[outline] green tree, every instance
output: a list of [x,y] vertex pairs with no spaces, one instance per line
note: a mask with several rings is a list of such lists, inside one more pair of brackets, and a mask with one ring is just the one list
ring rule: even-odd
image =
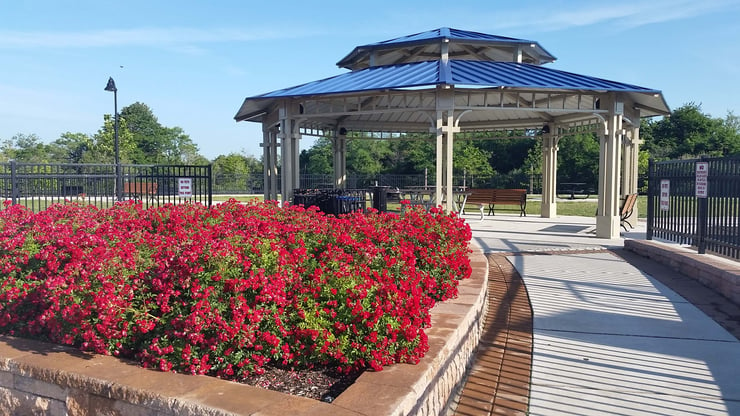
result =
[[331,140],[325,137],[322,137],[317,139],[311,148],[303,150],[300,155],[300,163],[303,172],[311,174],[331,174],[333,171],[333,146]]
[[[104,124],[93,137],[93,145],[83,154],[82,163],[115,163],[115,129],[113,115],[104,114]],[[119,117],[118,142],[119,140],[119,157],[120,163],[133,163],[132,156],[135,150],[135,144],[133,140],[131,132],[127,129],[127,123],[125,119]]]
[[735,115],[730,112],[725,119],[713,118],[706,114],[702,113],[700,105],[690,103],[674,110],[669,117],[665,117],[656,121],[644,121],[641,125],[641,136],[645,142],[644,148],[657,160],[697,157],[702,155],[717,156],[725,156],[740,153],[740,123]]
[[595,133],[583,133],[562,137],[558,143],[558,181],[567,182],[581,182],[585,183],[589,186],[596,188],[598,183],[599,157],[600,145]]
[[49,144],[49,161],[53,163],[84,163],[86,155],[94,146],[94,142],[93,138],[83,133],[79,133],[65,132],[58,139]]
[[162,157],[163,163],[176,164],[180,163],[189,164],[194,164],[201,163],[205,158],[199,154],[199,148],[184,132],[182,128],[178,127],[163,128],[165,135],[168,139],[164,144]]
[[724,156],[736,155],[740,155],[740,117],[736,116],[733,112],[728,112],[727,116],[722,122],[720,134],[713,136],[712,145],[716,152]]
[[218,188],[250,193],[258,183],[262,181],[262,178],[256,179],[250,174],[262,172],[262,163],[251,156],[247,156],[243,154],[233,152],[227,155],[220,155],[214,159],[212,166],[212,172],[214,184]]
[[47,162],[49,155],[49,146],[43,143],[37,135],[33,134],[18,134],[9,139],[3,141],[0,145],[0,153],[3,161],[15,160],[19,162],[34,163],[42,163]]
[[465,174],[471,176],[485,177],[494,175],[495,172],[489,161],[491,153],[480,148],[471,141],[460,141],[455,143],[453,155],[453,169],[456,174]]
[[398,141],[394,142],[393,151],[394,149],[396,164],[392,171],[393,173],[404,174],[418,174],[426,172],[430,175],[434,175],[436,171],[435,156],[436,152],[435,147],[435,143],[422,135],[410,135],[410,139]]
[[144,164],[176,164],[183,163],[190,164],[197,160],[202,160],[197,146],[180,127],[169,128],[161,125],[151,109],[144,103],[137,102],[123,108],[121,112],[121,119],[126,121],[126,129],[130,134],[131,140],[133,145],[128,156],[131,163]]
[[392,159],[393,153],[387,140],[375,140],[355,139],[353,140],[348,140],[347,147],[347,168],[348,172],[364,175],[376,175],[384,172],[390,161]]
[[521,168],[528,174],[533,175],[541,175],[542,171],[542,139],[539,137],[533,140],[533,146],[530,147],[527,153],[527,155]]
[[247,156],[243,154],[233,152],[227,155],[219,155],[213,162],[212,171],[213,175],[248,175],[254,173],[258,173],[262,171],[262,163],[252,156]]
[[160,124],[150,108],[145,104],[137,102],[123,108],[121,112],[121,118],[126,121],[127,128],[125,129],[129,132],[133,144],[130,158],[132,163],[143,164],[151,164],[156,163],[163,158],[168,146],[166,133],[164,127]]
[[[490,155],[490,163],[495,171],[503,173],[508,173],[516,169],[522,168],[529,154],[531,148],[535,146],[535,140],[527,138],[506,138],[506,135],[501,138],[482,140],[476,140],[478,146],[487,151]],[[517,131],[510,134],[522,135],[524,132]]]

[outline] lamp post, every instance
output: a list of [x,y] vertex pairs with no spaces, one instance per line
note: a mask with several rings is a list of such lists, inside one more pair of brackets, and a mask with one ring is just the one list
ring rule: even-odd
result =
[[114,81],[112,77],[110,77],[104,90],[109,91],[114,93],[114,146],[115,168],[115,193],[117,202],[122,200],[122,185],[121,170],[119,152],[119,118],[117,110],[117,89]]

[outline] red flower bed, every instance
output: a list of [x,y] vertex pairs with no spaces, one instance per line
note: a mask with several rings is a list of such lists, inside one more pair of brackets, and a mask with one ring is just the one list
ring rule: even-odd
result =
[[386,364],[418,361],[429,348],[424,330],[430,323],[429,310],[435,303],[457,295],[457,281],[470,275],[467,245],[471,237],[470,228],[452,214],[410,209],[402,216],[374,212],[335,217],[297,206],[282,208],[273,203],[243,205],[233,201],[210,208],[194,204],[172,205],[147,209],[129,202],[107,209],[76,205],[57,205],[36,214],[16,204],[0,211],[0,333],[35,338],[78,347],[88,351],[139,360],[146,367],[239,380],[253,373],[260,374],[267,363],[299,368],[330,366],[345,372],[367,367],[379,370]]

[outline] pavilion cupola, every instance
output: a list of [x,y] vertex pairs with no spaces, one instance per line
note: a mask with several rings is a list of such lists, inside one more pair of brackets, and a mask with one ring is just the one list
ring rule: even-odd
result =
[[486,34],[443,27],[433,30],[357,47],[349,54],[336,64],[340,67],[354,71],[371,67],[403,64],[426,61],[466,60],[472,61],[514,62],[539,65],[555,61],[556,58],[534,41]]

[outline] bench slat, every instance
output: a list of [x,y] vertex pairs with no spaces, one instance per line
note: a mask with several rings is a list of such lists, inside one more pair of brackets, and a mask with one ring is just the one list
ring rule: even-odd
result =
[[481,212],[481,221],[483,218],[484,205],[488,205],[489,215],[495,215],[495,205],[515,205],[519,207],[520,216],[526,216],[526,189],[471,189],[471,194],[467,197],[466,204],[478,205]]
[[143,196],[145,195],[154,198],[157,194],[158,187],[158,183],[154,182],[125,182],[123,185],[123,192],[130,195],[137,196]]

